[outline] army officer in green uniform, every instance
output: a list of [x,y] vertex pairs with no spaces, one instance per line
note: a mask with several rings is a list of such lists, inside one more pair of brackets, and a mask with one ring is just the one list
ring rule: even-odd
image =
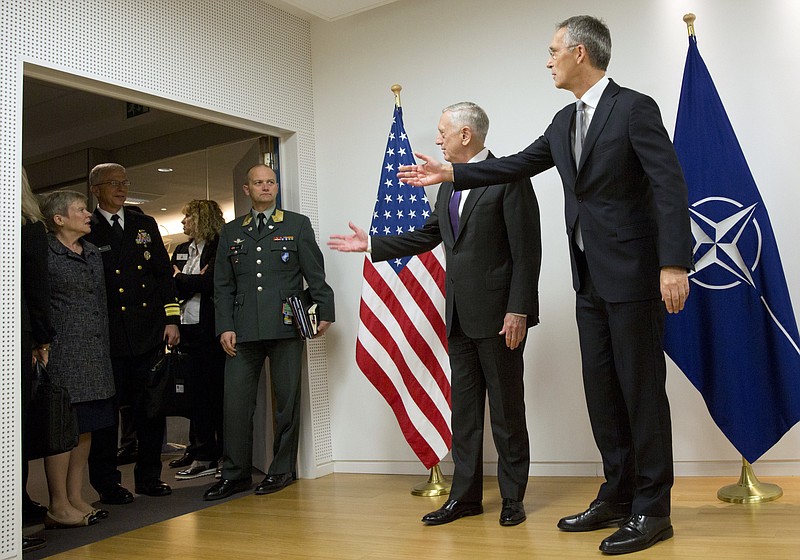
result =
[[224,460],[221,480],[205,492],[204,500],[217,500],[248,489],[251,485],[253,418],[259,377],[265,359],[269,357],[272,386],[275,396],[274,458],[263,481],[256,487],[255,494],[266,494],[278,491],[290,484],[295,478],[299,433],[302,351],[304,342],[298,333],[285,298],[303,291],[303,278],[307,282],[312,299],[317,305],[319,323],[317,337],[323,334],[334,320],[334,293],[325,280],[323,257],[307,216],[275,208],[279,188],[274,171],[266,165],[256,165],[248,171],[244,192],[252,201],[252,211],[224,225],[220,235],[214,278],[217,334],[226,353],[223,423]]

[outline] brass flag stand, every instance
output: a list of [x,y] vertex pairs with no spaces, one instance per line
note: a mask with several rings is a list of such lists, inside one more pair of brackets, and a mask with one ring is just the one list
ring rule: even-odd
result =
[[431,468],[430,475],[427,482],[415,485],[411,490],[411,494],[416,496],[433,497],[449,494],[450,490],[450,483],[441,472],[438,464]]
[[753,472],[751,464],[746,459],[742,458],[742,469],[740,479],[737,484],[729,485],[722,488],[718,491],[717,496],[721,501],[732,503],[746,504],[761,503],[775,500],[779,498],[783,495],[783,491],[778,485],[760,482]]

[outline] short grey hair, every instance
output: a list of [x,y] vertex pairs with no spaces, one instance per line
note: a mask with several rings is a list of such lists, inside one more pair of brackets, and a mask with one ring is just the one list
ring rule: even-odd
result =
[[77,201],[87,203],[87,197],[81,193],[69,190],[60,190],[49,194],[43,199],[41,207],[48,230],[54,233],[60,226],[55,225],[54,218],[56,215],[67,216],[69,208],[73,202]]
[[121,171],[126,174],[126,170],[122,165],[115,163],[104,163],[96,165],[90,172],[89,177],[89,183],[91,187],[103,182],[102,180],[109,172],[116,171]]
[[468,126],[482,143],[488,134],[489,124],[488,116],[482,108],[476,104],[471,102],[460,102],[448,106],[443,109],[441,113],[451,113],[451,117],[453,124],[459,127]]
[[602,20],[586,15],[571,17],[556,25],[556,30],[565,29],[564,40],[566,46],[581,44],[585,46],[590,62],[595,68],[606,71],[611,59],[611,37],[609,28]]

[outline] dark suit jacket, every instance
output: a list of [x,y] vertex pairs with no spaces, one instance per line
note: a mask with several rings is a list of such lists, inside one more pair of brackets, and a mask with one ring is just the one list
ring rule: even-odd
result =
[[333,289],[325,282],[324,261],[309,219],[305,216],[290,211],[276,210],[260,234],[250,212],[226,224],[220,235],[214,278],[214,294],[216,309],[216,335],[232,330],[236,333],[237,343],[299,337],[294,324],[284,322],[282,311],[285,299],[303,291],[303,279],[307,282],[312,299],[318,304],[319,321],[335,321]]
[[[179,300],[184,302],[199,293],[201,297],[199,315],[199,338],[206,340],[213,340],[217,338],[215,331],[215,316],[213,299],[215,260],[219,239],[218,235],[215,238],[206,242],[200,256],[200,268],[208,266],[204,274],[190,274],[178,273],[174,278]],[[172,255],[171,264],[182,270],[188,257],[190,241],[178,245]]]
[[[558,112],[542,137],[517,154],[474,164],[457,164],[453,166],[456,189],[467,189],[493,182],[531,176],[555,166],[561,176],[565,198],[566,232],[571,240],[579,217],[587,263],[598,293],[609,302],[635,301],[660,297],[659,270],[664,266],[692,267],[692,240],[689,221],[687,188],[673,147],[663,126],[658,106],[651,98],[610,81],[603,93],[586,135],[580,166],[577,172],[570,142],[576,109],[574,102]],[[574,287],[577,292],[580,287],[574,252],[574,244],[570,243]]]
[[[22,226],[21,241],[21,331],[30,332],[33,345],[38,347],[51,341],[55,333],[51,320],[50,307],[50,288],[48,270],[48,245],[46,229],[43,222],[27,222]],[[30,362],[30,355],[22,357]]]
[[513,183],[473,189],[468,193],[460,219],[458,236],[454,239],[447,208],[453,191],[453,183],[443,183],[440,188],[434,210],[422,228],[402,235],[372,237],[372,261],[381,261],[396,257],[422,253],[432,249],[442,242],[446,252],[446,321],[449,336],[455,307],[463,333],[472,338],[489,338],[499,335],[506,312],[526,313],[529,328],[539,322],[538,283],[541,260],[541,238],[538,203],[529,179],[523,179]]
[[92,231],[84,238],[96,245],[103,258],[109,315],[109,325],[112,357],[126,357],[140,355],[151,351],[163,342],[165,324],[180,324],[180,313],[172,278],[172,267],[157,225],[153,218],[140,212],[124,208],[124,235],[121,243],[117,241],[109,223],[96,209],[92,216]]

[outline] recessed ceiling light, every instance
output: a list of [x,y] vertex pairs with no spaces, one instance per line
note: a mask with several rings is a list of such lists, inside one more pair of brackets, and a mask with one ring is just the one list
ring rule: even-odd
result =
[[161,208],[161,211],[167,211],[167,208]]
[[169,168],[166,167],[162,168],[157,168],[158,172],[164,173],[168,173],[173,172],[173,168]]

